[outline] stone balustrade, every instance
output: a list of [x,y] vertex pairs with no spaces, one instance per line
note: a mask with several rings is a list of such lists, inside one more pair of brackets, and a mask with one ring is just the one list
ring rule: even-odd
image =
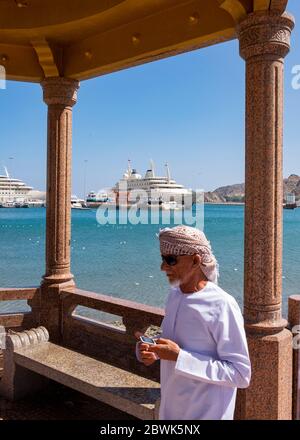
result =
[[[61,291],[59,297],[61,308],[60,344],[69,347],[108,363],[139,374],[144,377],[159,381],[159,364],[157,363],[150,367],[146,367],[137,361],[135,354],[135,345],[137,340],[134,334],[137,331],[145,332],[151,326],[159,327],[164,316],[164,311],[159,308],[101,294],[75,289]],[[26,312],[0,313],[0,325],[8,329],[20,330],[32,328],[41,324],[41,319],[39,306],[41,293],[39,288],[1,288],[0,293],[0,301],[7,301],[26,300],[32,311]],[[121,317],[117,326],[77,314],[75,309],[80,306]]]
[[31,311],[27,312],[18,312],[2,313],[0,308],[0,326],[7,328],[20,328],[20,329],[33,327],[37,325],[39,321],[39,304],[40,290],[37,286],[32,288],[0,288],[0,301],[9,301],[26,300],[28,305],[31,307]]
[[[150,367],[146,367],[136,360],[135,351],[135,345],[137,340],[134,334],[137,331],[145,332],[151,325],[159,327],[164,316],[164,312],[162,309],[126,300],[86,291],[75,289],[72,291],[63,291],[61,296],[62,300],[62,321],[61,326],[62,344],[72,348],[118,367],[137,373],[147,378],[159,380],[159,364],[157,363]],[[107,313],[119,316],[122,320],[124,329],[78,315],[74,312],[77,306],[81,306]]]
[[0,377],[2,376],[3,362],[2,352],[3,330],[12,329],[17,330],[28,329],[37,326],[40,319],[39,312],[40,290],[39,288],[34,287],[32,288],[0,288],[0,305],[2,301],[8,302],[6,301],[26,300],[28,305],[31,307],[31,311],[27,312],[2,312],[0,307]]

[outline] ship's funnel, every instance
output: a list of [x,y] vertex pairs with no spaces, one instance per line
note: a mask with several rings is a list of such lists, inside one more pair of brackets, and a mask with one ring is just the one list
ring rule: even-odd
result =
[[155,173],[154,162],[151,158],[150,163],[150,169],[152,172],[152,177],[155,177]]

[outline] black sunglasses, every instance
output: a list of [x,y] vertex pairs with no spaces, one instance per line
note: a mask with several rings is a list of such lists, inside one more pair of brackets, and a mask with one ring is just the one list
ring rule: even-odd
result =
[[167,265],[172,266],[176,265],[178,261],[177,258],[177,256],[173,255],[161,255],[162,261],[163,263],[164,261]]

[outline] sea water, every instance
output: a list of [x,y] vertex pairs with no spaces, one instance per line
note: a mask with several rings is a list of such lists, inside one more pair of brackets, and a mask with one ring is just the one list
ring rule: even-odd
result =
[[[169,225],[163,224],[112,224],[102,225],[97,222],[96,210],[72,210],[71,270],[75,277],[77,287],[87,290],[160,307],[164,306],[169,287],[164,273],[160,271],[161,260],[157,235],[159,229]],[[45,208],[13,209],[0,209],[0,245],[1,249],[0,266],[0,287],[25,287],[38,286],[45,271]],[[234,296],[242,308],[243,298],[243,271],[244,205],[204,205],[204,231],[209,239],[220,266],[220,276],[219,283],[222,288]],[[288,295],[300,293],[300,209],[284,210],[283,293],[283,310],[286,315]],[[0,302],[0,312],[28,309],[24,302]]]

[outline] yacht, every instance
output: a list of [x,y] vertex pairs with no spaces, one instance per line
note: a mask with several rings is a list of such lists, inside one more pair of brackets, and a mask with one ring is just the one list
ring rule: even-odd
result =
[[76,195],[72,195],[71,198],[71,207],[72,209],[89,210],[89,209],[86,205],[84,200],[83,199],[79,199]]
[[130,191],[135,190],[145,190],[147,200],[142,200],[141,205],[147,203],[150,207],[159,204],[166,209],[173,209],[185,207],[189,209],[192,205],[192,189],[188,189],[171,178],[171,175],[169,167],[167,163],[165,164],[166,170],[166,176],[156,176],[154,168],[154,164],[152,160],[150,162],[150,167],[146,172],[144,177],[138,173],[136,169],[132,169],[130,159],[128,162],[128,166],[122,178],[116,184],[113,189],[119,199],[121,195],[130,205]]
[[25,183],[18,179],[11,178],[6,167],[4,167],[5,175],[0,175],[0,202],[1,206],[6,207],[14,207],[16,203],[24,203],[28,197],[33,188],[25,184]]

